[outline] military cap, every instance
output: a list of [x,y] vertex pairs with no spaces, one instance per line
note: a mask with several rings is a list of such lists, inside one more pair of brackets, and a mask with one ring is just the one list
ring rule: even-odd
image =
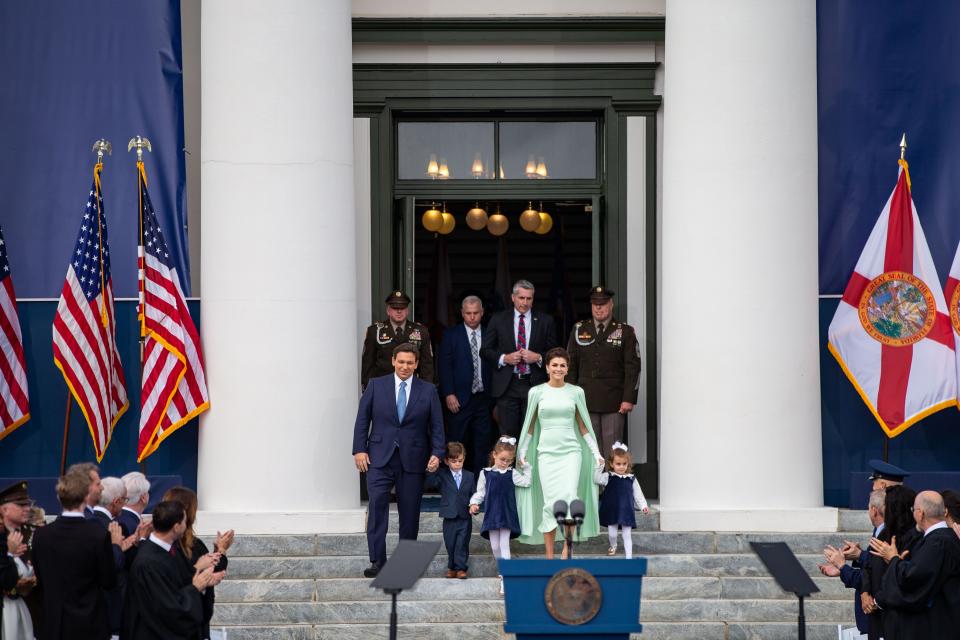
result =
[[898,482],[903,482],[906,477],[910,475],[910,473],[892,464],[876,459],[871,459],[868,463],[872,470],[872,474],[868,479],[872,481],[880,479]]
[[410,303],[410,298],[400,290],[395,290],[389,294],[385,300],[385,303],[389,306],[396,308],[406,308]]
[[26,481],[20,481],[0,491],[0,505],[8,503],[13,503],[29,505],[31,501],[28,493]]
[[599,285],[592,288],[589,295],[591,303],[596,303],[600,304],[605,303],[615,295],[613,291],[603,286]]

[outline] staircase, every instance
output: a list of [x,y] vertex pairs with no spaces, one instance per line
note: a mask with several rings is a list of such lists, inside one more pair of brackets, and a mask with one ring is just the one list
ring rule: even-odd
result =
[[[633,533],[634,553],[648,558],[648,574],[644,581],[641,617],[645,632],[637,638],[678,640],[791,639],[797,638],[797,598],[780,590],[751,551],[749,541],[785,540],[822,591],[804,602],[809,640],[836,640],[838,624],[853,625],[853,591],[845,589],[838,579],[823,578],[816,569],[823,547],[849,538],[865,544],[870,530],[865,511],[840,511],[840,532],[772,534],[693,532],[660,532],[658,514],[638,515],[638,529]],[[229,577],[218,587],[213,629],[226,628],[229,640],[297,640],[386,638],[390,599],[369,587],[370,580],[361,577],[368,564],[365,534],[359,534],[238,536],[230,553]],[[417,587],[398,598],[399,638],[456,638],[460,640],[512,637],[503,633],[504,613],[495,564],[485,540],[478,536],[480,519],[476,518],[471,549],[469,580],[445,579],[446,557],[443,547]],[[430,512],[421,516],[420,540],[442,540],[440,519]],[[578,556],[606,556],[606,535],[577,546]],[[541,549],[513,543],[514,557],[540,556]],[[391,514],[390,532],[397,531],[396,513]],[[397,540],[388,535],[388,554]]]

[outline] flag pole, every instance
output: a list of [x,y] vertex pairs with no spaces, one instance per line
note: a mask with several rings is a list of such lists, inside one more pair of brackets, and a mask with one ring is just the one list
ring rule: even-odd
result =
[[[71,391],[68,386],[65,413],[64,427],[61,452],[60,475],[64,475],[66,467],[68,442],[69,442],[69,430],[71,418],[73,397]],[[97,153],[97,160],[94,170],[96,184],[99,185],[99,174],[102,169],[104,155],[112,155],[112,146],[110,142],[102,138],[95,141],[92,146],[92,151]]]
[[[137,154],[138,208],[138,302],[137,312],[140,327],[139,336],[139,360],[141,384],[142,386],[145,340],[146,336],[145,317],[145,257],[143,225],[143,191],[147,182],[143,160],[143,149],[152,152],[152,145],[148,138],[137,135],[128,142],[128,153],[135,148]],[[146,459],[140,462],[140,471],[146,476]]]
[[[889,461],[889,452],[890,436],[884,431],[883,436],[882,459],[885,463]],[[907,146],[906,136],[904,131],[899,145],[900,149],[900,158],[899,165],[906,168],[905,154]],[[909,176],[908,178],[908,189],[909,187]]]

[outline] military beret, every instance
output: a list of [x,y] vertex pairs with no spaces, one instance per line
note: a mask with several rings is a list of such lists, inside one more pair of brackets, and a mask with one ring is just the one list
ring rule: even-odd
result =
[[910,475],[910,473],[892,464],[876,459],[872,459],[868,463],[872,470],[872,474],[869,478],[871,481],[879,479],[887,480],[897,482],[903,482],[906,477]]
[[397,290],[390,293],[385,300],[385,303],[389,306],[396,308],[403,308],[408,307],[411,301],[409,297],[400,290]]
[[28,486],[26,481],[20,481],[0,491],[0,504],[12,503],[25,504],[30,504],[31,500],[28,493]]
[[613,291],[605,287],[598,285],[591,288],[589,296],[592,303],[604,303],[611,299],[615,295]]

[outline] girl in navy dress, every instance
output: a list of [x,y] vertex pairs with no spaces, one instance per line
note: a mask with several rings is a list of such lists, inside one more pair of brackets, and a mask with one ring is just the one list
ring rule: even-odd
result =
[[607,470],[596,474],[595,482],[604,488],[599,500],[599,524],[608,528],[609,547],[608,556],[616,555],[618,527],[621,531],[626,559],[632,558],[632,529],[636,527],[635,509],[639,509],[645,514],[649,513],[649,508],[638,482],[632,472],[632,458],[626,445],[618,441],[613,444],[611,453],[607,460]]
[[[510,559],[510,540],[521,535],[515,491],[516,487],[527,488],[531,483],[530,463],[526,464],[522,472],[512,467],[516,452],[516,438],[501,437],[492,450],[490,457],[490,466],[482,470],[477,480],[477,490],[470,500],[470,514],[479,513],[479,504],[486,503],[484,518],[481,529],[481,536],[489,539],[493,555],[497,558]],[[499,593],[503,593],[502,576]]]

